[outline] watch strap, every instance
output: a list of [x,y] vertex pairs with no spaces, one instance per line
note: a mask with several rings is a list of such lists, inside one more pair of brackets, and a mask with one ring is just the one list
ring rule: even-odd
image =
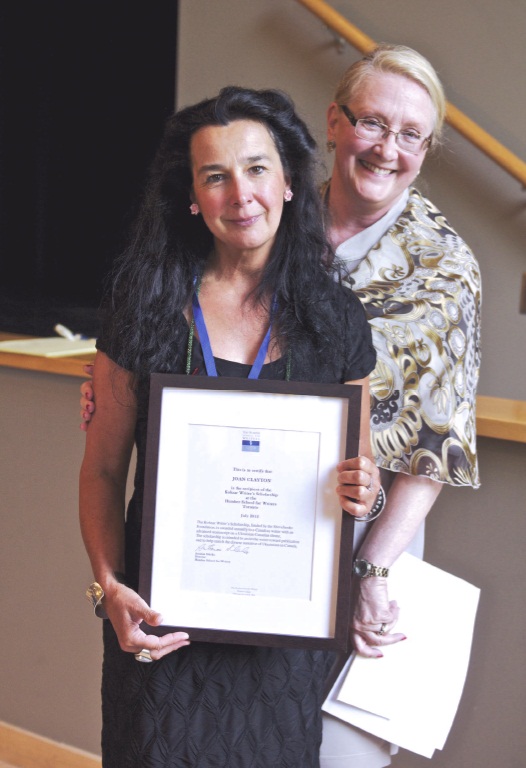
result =
[[370,565],[369,572],[368,576],[388,577],[389,573],[389,569],[387,567],[377,566],[372,564],[368,564]]
[[363,579],[374,576],[387,578],[389,574],[389,568],[375,565],[363,558],[359,558],[354,561],[353,568],[353,574]]

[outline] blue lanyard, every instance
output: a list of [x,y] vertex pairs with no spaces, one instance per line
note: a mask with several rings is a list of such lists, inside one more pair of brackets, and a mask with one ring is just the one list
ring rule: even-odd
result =
[[[194,292],[192,298],[193,315],[198,332],[204,359],[206,371],[208,376],[218,376],[214,358],[202,310],[199,303],[198,294],[199,286],[195,287],[196,281],[194,279]],[[248,379],[258,379],[262,369],[268,350],[271,333],[271,323],[259,349],[255,360],[248,375]]]

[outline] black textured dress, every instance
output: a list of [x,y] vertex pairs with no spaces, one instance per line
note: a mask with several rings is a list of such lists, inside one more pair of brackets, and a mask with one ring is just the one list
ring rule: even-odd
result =
[[[102,747],[104,768],[318,768],[321,737],[321,707],[325,680],[332,664],[332,654],[327,652],[213,644],[195,642],[151,664],[137,663],[132,654],[121,651],[110,621],[105,621],[102,695],[103,721]],[[339,383],[364,377],[374,368],[375,354],[362,307],[352,294],[335,290],[335,300],[342,302],[342,327],[334,330],[348,336],[348,352],[339,372],[328,373],[319,357],[313,354],[309,374],[301,379]],[[126,576],[130,586],[137,587],[140,543],[141,507],[147,418],[139,416],[136,433],[137,463],[134,495],[128,508],[126,527]],[[249,366],[216,359],[218,375],[247,378]],[[261,378],[285,380],[286,366],[282,359],[263,366]],[[194,343],[191,372],[203,374],[202,354],[198,343]],[[105,343],[102,337],[98,347],[105,352]],[[139,402],[139,414],[147,412]]]

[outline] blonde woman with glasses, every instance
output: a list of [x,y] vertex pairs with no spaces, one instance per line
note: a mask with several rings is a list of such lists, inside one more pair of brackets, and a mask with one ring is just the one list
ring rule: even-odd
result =
[[[470,249],[448,222],[443,214],[413,186],[428,153],[440,144],[446,104],[443,88],[433,67],[423,56],[408,47],[383,44],[344,72],[329,108],[327,124],[328,150],[335,153],[331,178],[322,189],[327,233],[346,281],[361,299],[371,326],[378,364],[370,377],[372,446],[387,498],[383,514],[372,522],[355,525],[355,583],[356,605],[352,630],[355,649],[367,657],[381,657],[381,646],[389,642],[398,613],[398,606],[390,600],[388,570],[405,549],[422,558],[424,520],[444,484],[479,487],[476,453],[475,396],[480,361],[479,322],[481,290],[479,268]],[[382,768],[390,763],[393,746],[327,715],[324,719],[321,768]]]

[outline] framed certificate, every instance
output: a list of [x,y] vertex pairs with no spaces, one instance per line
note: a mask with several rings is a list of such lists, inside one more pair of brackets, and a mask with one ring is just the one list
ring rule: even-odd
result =
[[160,634],[177,630],[188,631],[191,640],[287,647],[347,650],[349,632],[353,518],[338,506],[336,465],[345,458],[358,455],[361,395],[360,386],[153,374],[151,380],[141,547],[140,594],[163,618],[163,626],[144,630]]

